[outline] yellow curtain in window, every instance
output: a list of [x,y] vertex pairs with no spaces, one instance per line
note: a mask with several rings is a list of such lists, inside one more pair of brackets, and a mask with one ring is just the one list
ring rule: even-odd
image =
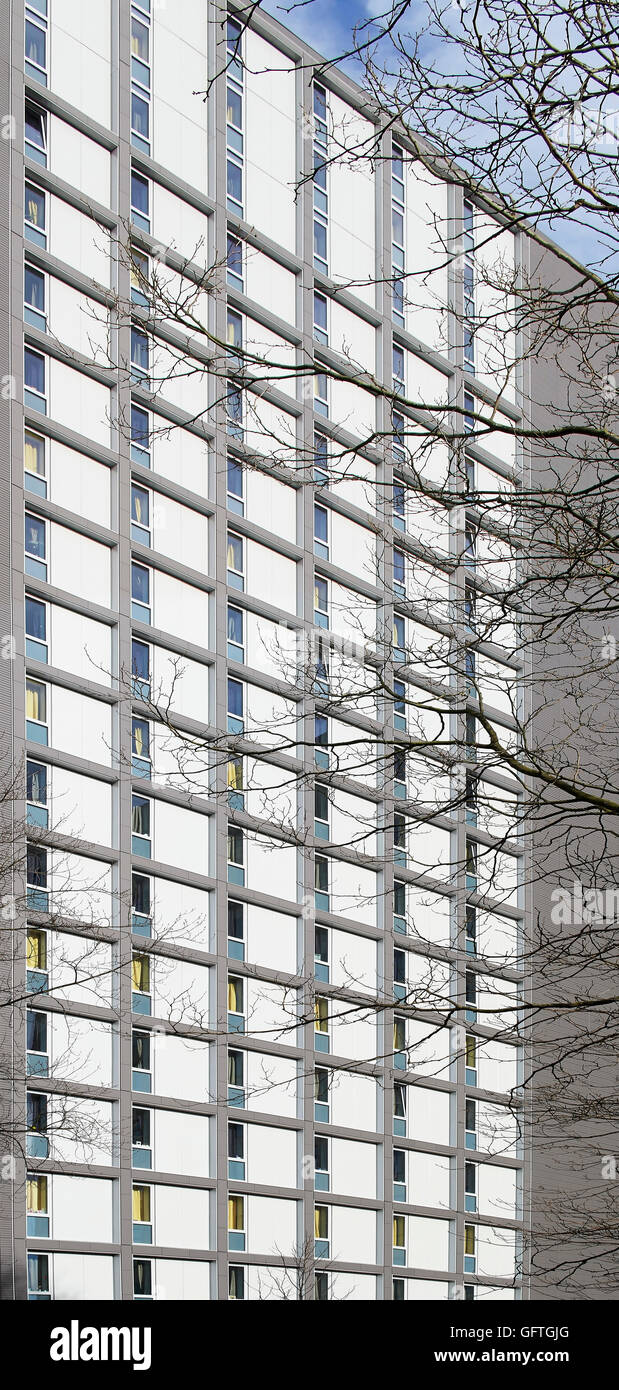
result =
[[136,1186],[133,1189],[133,1220],[137,1222],[150,1222],[150,1189],[146,1187]]
[[228,983],[228,1012],[241,1013],[243,1010],[243,984],[242,980],[229,978]]
[[237,1195],[228,1197],[228,1230],[239,1231],[244,1230],[244,1200],[242,1196]]
[[42,462],[43,451],[41,447],[27,436],[24,443],[24,462],[25,470],[35,474],[39,474],[43,473]]
[[395,1052],[403,1051],[405,1047],[405,1021],[401,1018],[395,1018],[393,1028],[393,1047]]
[[28,932],[27,939],[27,965],[28,969],[46,970],[46,938],[44,933],[38,930],[33,929]]
[[316,1239],[328,1239],[328,1212],[326,1207],[315,1207],[314,1214],[314,1233]]
[[141,756],[143,749],[143,732],[140,725],[136,725],[133,732],[134,740],[134,751],[137,756]]
[[142,955],[140,956],[134,956],[132,962],[132,972],[133,988],[138,991],[148,992],[149,988],[150,978],[149,957]]
[[44,687],[28,682],[26,690],[27,711],[27,718],[29,719],[45,721],[45,691]]
[[40,203],[35,199],[29,198],[27,205],[27,220],[33,225],[39,225],[39,221]]
[[465,1226],[465,1255],[475,1255],[475,1226]]
[[[134,519],[137,523],[141,523],[142,519],[142,500],[139,494],[134,494],[133,503],[135,516]],[[138,278],[137,274],[134,270],[131,277],[135,277],[135,283],[138,284]]]
[[27,1182],[27,1210],[33,1212],[47,1212],[47,1176],[38,1176],[36,1177],[28,1177]]
[[466,1066],[469,1068],[476,1068],[476,1038],[472,1035],[467,1035],[466,1040]]
[[328,1032],[328,1000],[324,997],[320,997],[315,999],[315,1027],[316,1031],[324,1032]]
[[403,1216],[394,1216],[393,1221],[393,1243],[394,1247],[404,1248],[405,1244],[405,1224]]
[[243,765],[241,759],[232,759],[228,761],[228,789],[239,791],[243,789]]

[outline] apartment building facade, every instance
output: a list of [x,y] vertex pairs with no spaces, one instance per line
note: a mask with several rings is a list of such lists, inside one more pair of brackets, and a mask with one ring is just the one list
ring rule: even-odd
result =
[[[2,14],[2,187],[4,384],[1,435],[3,633],[9,659],[0,662],[5,751],[19,775],[4,809],[25,858],[10,865],[4,975],[2,1109],[13,1178],[0,1184],[1,1283],[3,1299],[506,1299],[526,1297],[523,1243],[527,1159],[517,1109],[523,1042],[508,1022],[497,1037],[497,999],[514,1021],[523,982],[517,955],[527,904],[526,858],[518,833],[518,787],[495,771],[474,799],[461,769],[432,759],[433,728],[467,727],[448,650],[447,615],[466,630],[477,570],[486,565],[488,606],[508,562],[498,532],[474,530],[467,506],[440,511],[429,494],[460,466],[434,427],[486,413],[508,425],[519,418],[526,382],[503,384],[496,336],[466,330],[475,313],[475,259],[485,214],[415,161],[351,80],[260,11],[247,30],[210,2],[11,0]],[[496,641],[476,650],[475,678],[507,732],[522,671]],[[522,466],[506,427],[467,449],[468,478],[508,496]],[[436,246],[439,222],[459,242],[457,258]],[[513,233],[499,230],[501,257],[523,257]],[[409,464],[416,444],[425,494]]]

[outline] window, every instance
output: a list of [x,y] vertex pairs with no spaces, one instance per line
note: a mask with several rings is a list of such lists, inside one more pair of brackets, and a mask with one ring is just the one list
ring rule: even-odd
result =
[[393,954],[394,997],[399,1000],[405,1000],[407,991],[406,984],[406,953],[399,948],[395,948]]
[[25,485],[26,489],[40,496],[47,497],[45,439],[26,429],[24,439],[24,453]]
[[393,1153],[393,1198],[395,1202],[407,1202],[406,1172],[406,1151],[394,1148]]
[[151,803],[149,799],[133,792],[132,799],[132,854],[144,857],[151,858]]
[[314,410],[318,413],[328,417],[329,412],[328,397],[328,387],[327,374],[323,372],[317,372],[314,376]]
[[47,114],[26,101],[25,112],[25,153],[26,157],[44,166],[47,166]]
[[400,394],[405,394],[405,360],[403,348],[398,345],[394,344],[392,352],[393,388],[395,393]]
[[315,1258],[329,1258],[329,1208],[325,1206],[316,1206],[314,1213],[314,1235],[315,1239],[314,1250]]
[[25,11],[25,71],[26,75],[46,86],[47,82],[47,0],[27,0]]
[[475,1301],[475,1286],[464,1284],[464,1301]]
[[150,231],[150,185],[148,180],[133,170],[131,176],[131,219],[134,224],[146,231]]
[[133,1243],[152,1243],[151,1200],[151,1188],[143,1185],[133,1185]]
[[476,1267],[476,1230],[475,1226],[469,1225],[465,1225],[464,1236],[464,1273],[475,1273]]
[[404,881],[394,879],[393,896],[394,932],[401,934],[406,934],[407,930],[406,919],[406,885]]
[[227,539],[227,582],[229,586],[244,590],[244,539],[236,533],[228,530]]
[[314,789],[315,817],[314,832],[316,837],[326,840],[329,840],[329,796],[327,787],[321,784],[316,784]]
[[395,480],[393,484],[393,491],[392,495],[393,507],[393,528],[403,531],[405,530],[405,514],[406,496],[405,487],[402,482]]
[[241,662],[245,661],[244,642],[244,616],[242,610],[229,605],[227,611],[227,651],[228,659]]
[[314,1297],[315,1301],[329,1301],[329,1277],[327,1271],[316,1271],[314,1278]]
[[329,755],[328,751],[329,741],[329,728],[327,716],[316,713],[314,723],[315,762],[316,766],[326,770],[329,766]]
[[316,996],[314,1006],[315,1023],[314,1040],[314,1047],[316,1051],[330,1052],[329,1031],[329,1002],[327,998],[322,996]]
[[149,387],[149,341],[145,332],[135,326],[131,326],[131,382],[136,385]]
[[244,688],[243,683],[228,676],[227,685],[227,728],[229,733],[242,733],[244,729]]
[[27,1258],[28,1282],[28,1301],[49,1301],[51,1298],[49,1276],[49,1258],[47,1254],[33,1253],[28,1253]]
[[240,313],[228,307],[227,312],[227,334],[228,354],[231,370],[240,370],[242,363],[241,354],[243,347],[243,320]]
[[25,221],[24,234],[26,239],[45,248],[47,244],[46,219],[46,197],[45,192],[27,181],[25,187]]
[[28,759],[26,766],[27,823],[44,828],[48,828],[48,770],[45,764]]
[[467,953],[476,954],[477,918],[476,907],[467,905],[465,915],[465,929],[466,949]]
[[328,333],[327,300],[325,296],[315,291],[314,294],[314,326],[313,335],[316,340],[324,344],[328,344]]
[[466,1004],[465,1017],[467,1023],[475,1023],[477,1018],[476,1008],[477,998],[477,979],[476,974],[470,971],[466,971],[465,976],[465,1000]]
[[47,1137],[48,1111],[48,1099],[45,1093],[27,1092],[26,1135],[26,1152],[28,1157],[45,1158],[49,1157],[49,1141]]
[[131,301],[147,308],[149,304],[148,290],[151,281],[149,256],[143,251],[132,245],[130,249],[130,267]]
[[244,1126],[238,1123],[228,1123],[228,1172],[229,1180],[245,1181],[246,1170],[245,1163]]
[[150,649],[147,644],[137,639],[132,639],[132,692],[137,699],[148,700],[150,696]]
[[317,854],[315,857],[315,905],[317,909],[329,912],[329,861],[326,857]]
[[147,489],[136,483],[132,482],[131,487],[131,539],[147,546],[151,546],[150,515],[150,493]]
[[406,1266],[406,1221],[404,1215],[394,1215],[393,1220],[393,1265]]
[[25,512],[25,572],[37,578],[47,581],[46,544],[46,525],[44,519],[27,512]]
[[476,891],[478,882],[477,871],[478,847],[476,842],[468,838],[466,839],[465,862],[466,875],[465,879],[467,891]]
[[26,1045],[27,1049],[26,1064],[26,1071],[28,1076],[36,1075],[47,1077],[49,1070],[48,1043],[47,1014],[38,1010],[28,1009],[26,1015]]
[[406,818],[402,815],[394,812],[393,841],[394,848],[393,853],[394,863],[407,864],[407,827]]
[[329,559],[329,518],[327,509],[318,504],[314,504],[314,553],[318,556],[325,559]]
[[245,1300],[244,1267],[234,1266],[230,1265],[228,1273],[229,1285],[229,1300],[239,1300]]
[[393,1047],[394,1061],[393,1063],[395,1068],[405,1070],[407,1066],[406,1023],[406,1018],[395,1014],[393,1024]]
[[395,745],[393,757],[394,795],[399,798],[406,799],[407,793],[407,768],[406,749],[401,745]]
[[147,93],[140,89],[135,85],[131,93],[131,143],[146,154],[150,154],[150,102],[147,98]]
[[228,870],[228,882],[243,886],[245,881],[244,858],[244,835],[240,827],[229,824],[227,836]]
[[470,392],[464,391],[464,411],[463,426],[465,434],[474,432],[475,426],[474,418],[475,410],[475,401],[473,396]]
[[137,1107],[132,1108],[132,1143],[133,1147],[132,1160],[133,1167],[145,1168],[150,1169],[152,1165],[151,1134],[151,1114],[150,1110]]
[[233,1251],[241,1251],[245,1249],[245,1222],[244,1197],[235,1193],[228,1196],[228,1248]]
[[244,960],[244,905],[240,902],[229,900],[227,909],[228,923],[228,957]]
[[475,1150],[477,1147],[476,1124],[476,1103],[474,1099],[466,1098],[465,1103],[465,1148]]
[[137,1259],[133,1261],[133,1287],[135,1299],[152,1299],[152,1265],[150,1260],[143,1260]]
[[48,986],[47,953],[47,932],[37,927],[28,926],[26,939],[27,987],[29,993],[47,992]]
[[405,1301],[405,1280],[398,1277],[393,1277],[393,1301]]
[[131,408],[131,428],[130,449],[131,461],[147,468],[151,467],[150,420],[147,411],[132,403]]
[[329,1085],[329,1073],[327,1068],[315,1068],[314,1079],[314,1118],[316,1123],[329,1123],[330,1108]]
[[26,1180],[27,1236],[34,1238],[47,1238],[49,1234],[48,1189],[48,1180],[46,1175],[35,1174],[29,1173]]
[[26,735],[29,740],[48,745],[47,699],[47,688],[45,684],[27,677],[26,682]]
[[244,472],[242,464],[239,460],[229,456],[227,462],[227,509],[240,515],[244,515]]
[[24,351],[24,405],[41,413],[47,413],[46,386],[46,359],[39,353],[30,348],[26,347]]
[[46,278],[44,274],[30,265],[26,262],[24,272],[24,321],[43,332],[47,331],[46,302]]
[[138,873],[132,872],[132,900],[131,929],[135,934],[150,936],[152,927],[151,916],[151,880],[148,876]]
[[245,1032],[244,992],[244,978],[229,975],[227,988],[228,996],[228,1032]]
[[406,436],[405,431],[405,421],[403,416],[400,412],[392,411],[392,431],[393,431],[391,444],[394,463],[400,465],[405,462],[406,458],[405,441]]
[[404,662],[406,659],[406,625],[405,618],[399,614],[394,615],[393,638],[394,645],[393,652],[393,660],[399,662]]
[[45,603],[26,595],[25,602],[26,657],[31,660],[48,661],[47,629],[47,607]]
[[407,725],[406,720],[406,688],[405,683],[399,680],[394,680],[394,728],[402,730],[406,730]]
[[244,1080],[244,1052],[234,1049],[228,1049],[228,1105],[243,1108],[245,1103]]
[[240,239],[228,232],[227,237],[227,283],[243,292],[244,286],[243,259],[243,243]]
[[327,644],[319,637],[317,644],[317,650],[315,666],[315,677],[313,687],[315,693],[321,695],[329,695],[329,674],[328,649]]
[[150,570],[143,565],[133,562],[131,566],[132,594],[131,614],[134,619],[150,624],[151,620],[150,593]]
[[477,1165],[466,1161],[465,1166],[465,1210],[468,1212],[477,1212]]
[[406,1135],[407,1118],[407,1093],[406,1088],[402,1083],[394,1082],[394,1112],[393,1129],[394,1135],[402,1137]]
[[151,1014],[151,970],[150,957],[143,953],[132,955],[132,1011],[138,1013]]
[[477,1063],[476,1040],[475,1035],[467,1034],[465,1046],[465,1080],[467,1085],[477,1086]]
[[148,720],[133,716],[132,721],[132,772],[134,776],[151,778],[150,738],[150,725]]
[[325,982],[329,982],[329,932],[327,928],[317,924],[315,927],[315,951],[314,949],[315,961],[314,970],[316,979]]
[[229,381],[227,385],[226,402],[226,427],[229,435],[242,440],[243,436],[243,396],[241,390],[233,381]]
[[328,465],[329,461],[328,439],[323,435],[316,432],[314,434],[314,481],[321,486],[327,486],[329,481]]
[[227,770],[228,804],[233,810],[243,810],[245,806],[244,790],[243,759],[240,755],[228,758]]
[[315,574],[314,581],[314,621],[317,626],[328,628],[329,622],[328,581],[324,578]]
[[132,1090],[151,1093],[151,1038],[149,1033],[136,1030],[132,1030]]
[[405,582],[405,556],[403,552],[394,548],[393,555],[393,577],[394,589],[399,593],[404,594],[406,585]]
[[328,1191],[330,1186],[329,1171],[329,1143],[327,1138],[323,1136],[315,1136],[314,1143],[314,1151],[315,1177],[314,1186],[316,1190],[324,1191]]

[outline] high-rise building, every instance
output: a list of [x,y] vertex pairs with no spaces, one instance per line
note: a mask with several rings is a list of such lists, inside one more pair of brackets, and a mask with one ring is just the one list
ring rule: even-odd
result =
[[[481,521],[468,495],[484,489],[508,501],[522,465],[508,427],[520,418],[526,381],[504,382],[502,366],[510,325],[475,331],[485,289],[476,270],[491,218],[419,160],[349,77],[259,10],[246,29],[209,0],[164,4],[149,0],[8,0],[2,10],[2,336],[7,345],[0,404],[2,654],[0,700],[16,785],[2,788],[14,853],[5,856],[2,1049],[2,1143],[13,1164],[12,1181],[0,1182],[1,1288],[4,1299],[512,1299],[527,1295],[522,1253],[525,1155],[514,1095],[522,1073],[515,1014],[523,981],[517,957],[528,892],[516,785],[498,769],[466,776],[466,750],[476,742],[472,681],[507,732],[521,673],[494,623],[510,561],[499,523]],[[502,263],[523,259],[517,233],[491,225]],[[472,431],[469,449],[447,447],[448,430]],[[456,496],[449,510],[437,498],[447,485]],[[476,439],[475,418],[495,423]]]

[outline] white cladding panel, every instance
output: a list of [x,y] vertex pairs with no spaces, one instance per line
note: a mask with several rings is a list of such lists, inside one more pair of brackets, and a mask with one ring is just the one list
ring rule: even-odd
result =
[[106,465],[100,464],[86,455],[78,452],[55,440],[49,440],[49,460],[50,493],[52,500],[61,506],[101,525],[110,526],[111,471]]
[[373,1199],[377,1197],[377,1147],[373,1144],[338,1138],[331,1139],[331,1190],[335,1193],[349,1196]]
[[112,1180],[77,1176],[69,1176],[56,1173],[51,1178],[51,1229],[54,1240],[83,1241],[86,1233],[90,1242],[109,1242],[118,1237],[115,1228],[115,1184]]
[[50,358],[48,364],[48,376],[49,414],[60,423],[84,437],[110,448],[110,393],[109,388],[92,379],[84,373]]
[[296,168],[295,79],[294,66],[283,53],[248,29],[245,36],[246,50],[245,151],[245,219],[272,239],[290,250],[295,251],[295,186]]
[[84,135],[59,117],[50,114],[48,119],[49,135],[49,166],[52,172],[69,184],[79,189],[86,197],[106,206],[110,204],[111,157],[109,152],[94,140]]
[[49,1259],[53,1269],[51,1285],[54,1300],[63,1301],[82,1301],[113,1300],[115,1296],[115,1282],[114,1257],[110,1255],[93,1255],[55,1252]]
[[161,1173],[174,1173],[195,1177],[209,1177],[209,1117],[157,1108],[151,1112],[151,1123],[154,1131],[153,1152],[153,1166]]
[[155,1242],[162,1247],[205,1250],[209,1248],[209,1192],[205,1189],[176,1187],[157,1183],[151,1190],[154,1210],[153,1235]]
[[83,5],[80,0],[54,0],[50,28],[50,83],[55,93],[102,125],[110,126],[111,0],[104,0],[92,9]]
[[189,1040],[169,1034],[160,1033],[153,1038],[151,1046],[151,1062],[153,1073],[153,1089],[158,1095],[199,1102],[209,1101],[209,1047],[207,1043]]
[[248,1125],[246,1131],[247,1155],[247,1181],[255,1184],[288,1188],[295,1188],[297,1184],[297,1131],[260,1125]]
[[157,1300],[176,1301],[204,1301],[210,1298],[212,1263],[205,1261],[193,1260],[157,1259],[154,1263],[154,1292]]
[[255,1196],[245,1197],[245,1215],[248,1251],[252,1253],[289,1256],[296,1254],[298,1237],[297,1227],[298,1213],[298,1203],[293,1200]]
[[331,1260],[354,1263],[375,1264],[377,1260],[377,1211],[350,1207],[330,1206],[330,1212]]
[[112,673],[112,655],[111,628],[106,624],[101,623],[59,605],[49,605],[51,656],[54,666],[102,685],[110,686]]

